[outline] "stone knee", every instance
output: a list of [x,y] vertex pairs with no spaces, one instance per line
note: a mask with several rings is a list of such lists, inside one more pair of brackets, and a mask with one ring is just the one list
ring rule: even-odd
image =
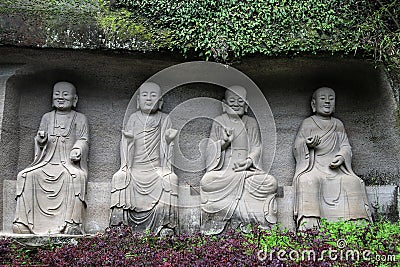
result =
[[263,175],[258,174],[246,179],[246,183],[245,187],[249,189],[250,191],[254,191],[254,190],[258,191],[258,194],[266,195],[270,195],[276,192],[278,187],[278,183],[276,179],[272,176],[267,174],[263,174]]
[[215,177],[212,172],[207,172],[207,174],[206,172],[202,178],[201,177],[200,183],[200,187],[208,186],[209,185],[214,181]]
[[271,189],[272,192],[276,192],[278,188],[278,183],[277,179],[273,176],[271,175],[267,175],[268,177],[268,179],[267,179],[269,182]]

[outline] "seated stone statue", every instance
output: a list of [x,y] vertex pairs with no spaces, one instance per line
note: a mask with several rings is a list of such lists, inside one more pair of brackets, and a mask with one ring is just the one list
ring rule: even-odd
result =
[[136,231],[144,231],[148,229],[158,234],[172,234],[177,231],[178,215],[177,205],[178,197],[178,179],[172,169],[171,163],[173,148],[173,140],[178,132],[171,128],[171,122],[167,115],[160,111],[162,103],[160,86],[151,82],[146,82],[140,87],[137,100],[138,110],[132,114],[122,132],[121,147],[121,167],[112,179],[111,204],[111,214],[110,225],[114,226],[122,224],[133,226]]
[[276,202],[275,197],[277,189],[277,182],[275,178],[262,171],[259,164],[262,149],[258,125],[255,119],[244,114],[247,110],[246,98],[247,94],[246,89],[240,86],[233,86],[227,89],[223,103],[223,114],[215,118],[211,128],[210,139],[206,153],[206,173],[202,178],[200,182],[201,207],[202,211],[201,229],[204,234],[219,234],[228,226],[234,228],[240,227],[243,231],[248,224],[258,224],[266,228],[277,221],[276,214]]
[[76,234],[83,234],[82,214],[86,206],[85,201],[87,175],[88,137],[88,124],[85,116],[73,110],[77,103],[78,99],[75,86],[67,82],[59,82],[54,85],[53,94],[53,104],[54,110],[45,114],[42,118],[39,129],[35,138],[35,156],[31,165],[18,174],[16,186],[16,198],[17,202],[16,215],[13,224],[13,232],[26,234],[30,233],[37,234],[55,233]]
[[304,120],[296,137],[294,147],[294,155],[296,162],[296,170],[293,183],[295,190],[294,212],[297,228],[301,230],[318,227],[320,222],[320,218],[325,218],[330,221],[335,221],[339,219],[348,220],[364,219],[371,221],[371,216],[364,183],[353,171],[351,165],[352,154],[350,145],[342,122],[331,116],[335,108],[335,92],[329,88],[323,87],[316,90],[312,97],[311,105],[314,115]]

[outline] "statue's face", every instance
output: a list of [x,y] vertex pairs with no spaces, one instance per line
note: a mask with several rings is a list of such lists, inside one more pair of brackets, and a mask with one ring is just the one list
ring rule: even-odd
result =
[[138,97],[138,102],[140,110],[145,113],[151,113],[156,112],[159,108],[161,99],[160,98],[161,94],[161,90],[159,86],[155,84],[151,83],[147,84],[143,84],[140,88],[140,89]]
[[53,105],[57,110],[64,111],[68,111],[72,109],[77,100],[76,91],[75,87],[71,84],[66,82],[61,82],[56,84],[55,83],[53,90]]
[[314,112],[319,115],[324,116],[331,116],[334,111],[335,107],[335,93],[332,89],[328,88],[321,88],[316,92],[315,99],[312,104]]
[[243,116],[245,112],[246,102],[242,97],[232,92],[227,91],[229,92],[226,93],[225,102],[225,103],[230,107],[226,109],[226,112],[230,115],[234,115]]

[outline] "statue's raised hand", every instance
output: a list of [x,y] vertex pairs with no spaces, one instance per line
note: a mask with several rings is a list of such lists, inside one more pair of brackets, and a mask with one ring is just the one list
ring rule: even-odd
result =
[[165,131],[165,137],[167,144],[170,144],[175,138],[178,132],[177,130],[170,128]]
[[81,150],[79,148],[75,148],[71,150],[70,155],[70,159],[75,162],[78,161],[80,161],[81,157]]
[[222,150],[224,150],[229,146],[232,141],[234,137],[233,133],[233,129],[228,128],[224,128],[223,133],[223,139],[221,141],[221,146]]
[[306,138],[306,143],[309,148],[314,148],[320,144],[321,140],[320,136],[316,135],[312,136]]

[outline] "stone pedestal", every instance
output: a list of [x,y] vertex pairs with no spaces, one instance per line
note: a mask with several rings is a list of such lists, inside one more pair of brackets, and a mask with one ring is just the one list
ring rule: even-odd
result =
[[[84,228],[86,233],[91,234],[102,232],[108,227],[110,212],[109,208],[110,194],[110,183],[102,183],[88,182],[87,202],[88,206]],[[179,213],[180,233],[194,234],[200,232],[200,196],[196,187],[192,187],[188,185],[184,185],[179,188]],[[371,186],[367,187],[367,193],[372,209],[373,216],[376,221],[381,218],[393,221],[397,221],[399,217],[398,202],[398,186],[386,185],[388,186]],[[291,230],[295,230],[295,223],[293,219],[293,204],[294,190],[292,186],[283,186],[278,189],[277,203],[278,205],[278,222],[284,227]],[[12,222],[15,212],[15,181],[9,180],[5,180],[3,190],[4,201],[3,204],[3,233],[11,233]]]

